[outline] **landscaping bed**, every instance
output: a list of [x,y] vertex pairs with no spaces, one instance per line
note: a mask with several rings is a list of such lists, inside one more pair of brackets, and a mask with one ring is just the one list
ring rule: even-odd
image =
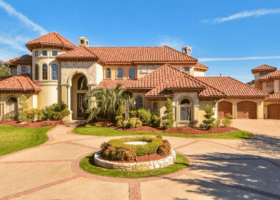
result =
[[39,121],[30,123],[28,122],[21,123],[17,121],[0,121],[0,126],[7,126],[24,127],[34,128],[45,127],[54,127],[58,125],[64,124],[67,123],[59,120],[48,120],[46,121]]

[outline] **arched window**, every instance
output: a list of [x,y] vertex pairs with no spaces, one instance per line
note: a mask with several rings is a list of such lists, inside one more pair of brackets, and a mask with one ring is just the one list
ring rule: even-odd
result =
[[77,87],[78,90],[88,90],[87,81],[86,77],[84,76],[83,76],[79,78],[77,84],[78,84]]
[[111,78],[111,69],[110,68],[106,68],[105,73],[105,77],[107,78]]
[[137,109],[142,108],[143,108],[143,100],[142,96],[139,95],[135,97],[135,100],[136,104],[135,106]]
[[117,73],[117,78],[121,78],[119,79],[123,78],[123,69],[122,68],[118,68]]
[[12,98],[9,98],[8,102],[11,103],[16,103],[17,101],[18,100],[14,97],[10,97]]
[[52,67],[52,80],[58,80],[58,66],[55,64],[53,64]]
[[48,68],[47,64],[43,64],[42,71],[42,79],[44,80],[48,80]]
[[129,71],[129,78],[134,79],[135,79],[135,69],[134,68],[130,68]]
[[35,73],[34,78],[35,80],[39,80],[39,67],[37,63],[35,66],[35,71],[34,69]]
[[192,116],[192,104],[190,100],[188,99],[183,99],[182,101],[181,99],[180,106],[180,120],[187,121],[191,121],[192,119],[191,114]]

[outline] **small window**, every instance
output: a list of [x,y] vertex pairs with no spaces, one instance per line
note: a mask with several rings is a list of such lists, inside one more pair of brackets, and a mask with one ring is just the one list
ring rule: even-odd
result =
[[10,103],[16,103],[17,101],[18,100],[14,97],[12,97],[7,101]]
[[105,75],[106,78],[111,78],[111,69],[110,68],[106,68]]
[[47,56],[47,51],[42,51],[42,55],[45,56]]
[[117,78],[121,79],[122,77],[123,79],[123,69],[122,68],[118,68],[117,73]]
[[43,64],[42,73],[43,80],[47,80],[48,78],[48,68],[47,64]]
[[38,57],[39,53],[38,51],[35,51],[35,56]]
[[260,75],[263,76],[268,74],[268,72],[261,72]]
[[135,69],[134,68],[130,68],[129,71],[129,78],[134,79],[135,79]]
[[266,86],[270,87],[271,85],[271,83],[269,82],[265,84],[267,85]]
[[84,44],[84,40],[81,40],[80,43],[83,44]]
[[39,67],[37,63],[35,66],[35,75],[34,79],[37,80],[39,79]]
[[52,67],[52,80],[58,80],[58,66],[55,64],[53,64]]
[[158,110],[158,102],[153,102],[153,109]]
[[21,69],[21,73],[27,73],[27,67],[22,66]]
[[52,56],[57,56],[57,51],[52,51]]
[[189,67],[185,67],[184,70],[185,72],[189,72]]

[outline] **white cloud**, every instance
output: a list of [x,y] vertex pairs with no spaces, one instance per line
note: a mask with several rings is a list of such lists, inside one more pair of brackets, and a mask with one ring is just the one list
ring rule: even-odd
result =
[[233,58],[201,58],[198,60],[202,62],[203,60],[204,62],[207,61],[233,61],[237,60],[235,61],[240,60],[254,60],[269,59],[280,59],[280,56],[268,56],[264,57],[249,57]]
[[164,46],[165,45],[173,48],[178,50],[182,50],[181,49],[184,45],[185,43],[183,41],[173,38],[172,38],[168,36],[163,36],[160,42],[159,43],[160,46]]
[[35,31],[39,32],[42,35],[49,33],[45,29],[38,25],[33,22],[25,16],[22,14],[18,12],[10,5],[1,0],[0,1],[0,7],[1,7],[6,10],[6,11],[8,14],[16,17],[21,21],[28,27],[30,27]]
[[258,9],[260,10],[246,11],[242,12],[231,15],[227,17],[211,19],[206,19],[201,21],[201,22],[206,23],[220,23],[233,20],[245,18],[250,17],[256,17],[271,14],[280,14],[280,9]]
[[24,40],[21,40],[23,39],[19,36],[14,39],[8,39],[0,36],[0,43],[2,43],[8,45],[17,50],[23,52],[28,52],[27,48],[23,47],[22,42],[24,42]]

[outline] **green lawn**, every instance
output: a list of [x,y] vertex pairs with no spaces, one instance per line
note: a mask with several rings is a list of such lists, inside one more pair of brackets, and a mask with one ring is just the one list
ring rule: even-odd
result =
[[109,127],[89,126],[87,127],[77,127],[72,131],[76,134],[85,135],[106,136],[116,136],[137,135],[157,135],[177,137],[190,138],[195,138],[224,139],[248,139],[253,137],[254,135],[251,133],[244,131],[235,131],[227,133],[221,134],[215,134],[195,135],[175,134],[167,133],[147,132],[131,132],[117,131]]
[[187,159],[183,156],[179,154],[176,154],[176,163],[167,167],[155,170],[131,172],[132,171],[120,171],[112,169],[108,169],[96,166],[93,161],[93,158],[94,154],[93,154],[89,156],[88,156],[81,161],[80,163],[80,167],[86,171],[93,174],[97,174],[103,176],[107,176],[121,178],[141,178],[159,176],[176,172],[181,170],[187,167],[189,163]]
[[52,128],[32,128],[5,126],[0,126],[0,156],[4,155],[24,149],[40,145],[48,141],[48,136],[45,134]]

